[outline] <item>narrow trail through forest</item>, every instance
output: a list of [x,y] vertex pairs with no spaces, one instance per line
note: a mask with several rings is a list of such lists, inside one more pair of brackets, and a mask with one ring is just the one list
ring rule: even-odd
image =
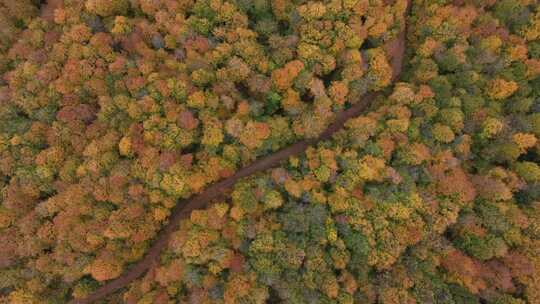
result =
[[[127,285],[147,272],[150,268],[156,265],[162,250],[166,247],[171,234],[178,229],[179,221],[188,218],[193,210],[202,209],[208,206],[211,201],[226,193],[236,182],[245,177],[277,166],[292,155],[296,155],[304,151],[310,146],[331,138],[334,133],[341,129],[346,121],[359,115],[367,109],[374,99],[383,93],[367,93],[355,104],[348,109],[337,113],[334,121],[318,138],[300,141],[270,155],[261,158],[249,165],[239,170],[233,175],[208,187],[204,191],[185,200],[179,201],[172,211],[168,222],[158,234],[156,239],[144,257],[133,265],[119,277],[108,282],[83,299],[72,300],[68,304],[89,304],[104,298]],[[402,30],[396,38],[386,43],[384,47],[390,57],[393,74],[392,83],[399,77],[402,69],[405,50],[406,34],[406,19]],[[406,17],[410,9],[412,0],[407,0]]]

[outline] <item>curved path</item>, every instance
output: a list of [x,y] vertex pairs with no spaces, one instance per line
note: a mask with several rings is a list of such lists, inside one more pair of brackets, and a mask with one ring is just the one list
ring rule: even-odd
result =
[[[142,260],[138,261],[119,277],[106,283],[84,299],[71,300],[69,304],[88,304],[104,298],[127,285],[145,273],[158,262],[160,253],[167,245],[170,235],[177,230],[180,220],[188,218],[193,210],[206,208],[212,200],[224,194],[240,179],[277,166],[290,156],[298,154],[306,150],[309,146],[330,138],[337,131],[341,129],[346,121],[361,114],[380,93],[368,93],[362,97],[360,101],[349,108],[336,114],[334,122],[317,138],[309,140],[303,140],[265,157],[258,159],[251,164],[239,170],[233,175],[208,187],[202,192],[188,199],[179,202],[172,210],[168,223],[159,233],[156,239]],[[403,29],[394,40],[390,41],[384,46],[388,54],[390,54],[393,73],[392,81],[395,81],[401,72],[405,49],[406,27],[403,23]],[[410,11],[411,0],[408,0],[406,14]]]

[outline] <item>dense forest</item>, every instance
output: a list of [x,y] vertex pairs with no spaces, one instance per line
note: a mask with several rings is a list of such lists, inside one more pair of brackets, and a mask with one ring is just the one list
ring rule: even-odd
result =
[[[104,303],[157,304],[190,303],[256,304],[260,303],[501,304],[540,304],[540,35],[540,4],[534,0],[0,0],[0,304],[74,303]],[[195,196],[207,194],[214,184],[235,178],[236,172],[299,142],[310,144],[270,166],[235,182],[223,193],[210,197],[201,210],[184,209],[185,217],[174,215]],[[344,111],[361,106],[367,108],[330,136],[321,136]],[[153,249],[157,256],[140,277],[129,274]],[[102,290],[124,275],[125,283],[106,294]],[[168,232],[160,248],[155,241]]]

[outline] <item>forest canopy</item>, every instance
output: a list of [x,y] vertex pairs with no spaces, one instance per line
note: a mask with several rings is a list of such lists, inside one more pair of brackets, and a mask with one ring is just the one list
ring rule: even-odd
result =
[[[540,5],[534,0],[20,0],[0,0],[0,304],[66,303],[84,299],[128,271],[149,252],[179,206],[219,182],[232,178],[241,169],[300,141],[313,144],[270,169],[241,179],[223,196],[208,202],[206,209],[191,210],[172,232],[157,260],[145,274],[101,303],[262,303],[378,303],[383,304],[444,303],[540,304]],[[365,102],[368,110],[350,119],[331,137],[318,139],[340,114]],[[394,43],[402,38],[405,44],[404,55]]]

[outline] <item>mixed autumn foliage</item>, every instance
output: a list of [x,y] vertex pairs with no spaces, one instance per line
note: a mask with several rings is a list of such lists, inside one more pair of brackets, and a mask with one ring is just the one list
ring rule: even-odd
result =
[[[52,1],[41,10],[33,1],[0,0],[0,279],[0,303],[62,303],[85,296],[121,274],[144,255],[177,202],[201,191],[252,161],[302,139],[317,137],[332,121],[336,113],[358,102],[366,92],[383,92],[366,113],[347,122],[343,130],[277,168],[237,182],[230,197],[191,214],[174,233],[156,268],[107,301],[133,303],[265,303],[269,300],[287,303],[495,303],[499,304],[540,303],[540,9],[535,0],[413,0],[411,13],[402,20],[408,1],[356,0],[74,0]],[[384,43],[396,37],[406,21],[408,30],[405,68],[399,83],[391,84],[392,70]]]

